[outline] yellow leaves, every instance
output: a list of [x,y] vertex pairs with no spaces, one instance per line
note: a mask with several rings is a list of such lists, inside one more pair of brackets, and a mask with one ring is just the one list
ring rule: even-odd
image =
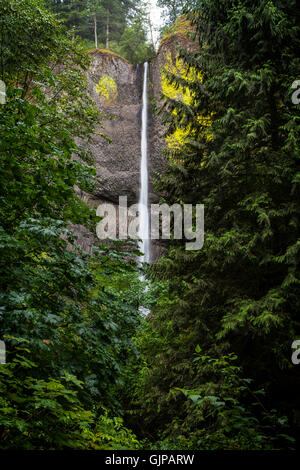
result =
[[169,148],[173,150],[180,150],[185,141],[189,134],[189,128],[184,129],[178,128],[174,131],[174,133],[166,137],[166,142]]
[[104,99],[106,105],[111,105],[116,100],[117,96],[117,85],[114,79],[111,77],[107,75],[103,75],[95,86],[95,89],[99,96]]
[[193,98],[192,91],[188,87],[184,88],[180,85],[176,85],[172,83],[170,83],[166,75],[166,71],[188,82],[194,82],[196,78],[202,81],[204,76],[191,67],[189,69],[177,55],[174,62],[170,53],[166,57],[166,64],[162,70],[161,75],[161,82],[162,90],[165,96],[173,99],[177,99],[189,105],[192,104]]
[[[203,81],[203,74],[192,67],[188,67],[178,56],[173,60],[171,54],[169,54],[165,57],[166,63],[161,72],[161,85],[163,94],[168,98],[182,102],[187,105],[193,105],[195,101],[195,95],[191,88],[189,88],[189,82],[191,84],[197,80]],[[189,138],[196,134],[189,123],[184,127],[177,127],[173,133],[166,138],[166,142],[169,148],[175,152],[180,150]],[[211,125],[211,116],[203,116],[199,115],[197,118],[198,123],[206,127]],[[185,81],[184,86],[178,83],[171,83],[167,76],[168,72],[169,73]],[[175,108],[172,113],[176,116],[177,112]],[[210,140],[211,136],[206,138]]]

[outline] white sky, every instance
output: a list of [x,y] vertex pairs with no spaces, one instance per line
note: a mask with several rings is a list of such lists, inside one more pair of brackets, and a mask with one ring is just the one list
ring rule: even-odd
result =
[[157,47],[158,35],[158,30],[159,28],[162,24],[161,13],[161,9],[157,7],[157,1],[155,0],[149,0],[150,8],[150,16],[153,28],[154,41],[155,41]]

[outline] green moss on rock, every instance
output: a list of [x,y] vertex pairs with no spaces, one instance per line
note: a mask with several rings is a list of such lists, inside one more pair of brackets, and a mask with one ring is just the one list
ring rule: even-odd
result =
[[129,63],[127,60],[118,54],[110,50],[104,49],[89,49],[91,50],[87,50],[88,55],[89,54],[93,54],[98,52],[102,54],[115,57],[127,63]]

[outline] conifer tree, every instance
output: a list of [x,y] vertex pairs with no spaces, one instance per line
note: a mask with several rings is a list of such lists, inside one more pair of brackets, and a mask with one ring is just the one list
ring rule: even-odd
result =
[[[193,100],[189,105],[173,100],[166,100],[164,117],[172,132],[177,128],[189,129],[189,134],[181,149],[171,154],[169,167],[160,184],[160,188],[167,192],[167,203],[205,204],[205,242],[202,250],[188,253],[183,242],[173,241],[168,257],[162,258],[154,269],[154,278],[169,279],[169,296],[161,300],[142,347],[150,366],[142,382],[144,386],[141,406],[152,425],[151,432],[160,424],[185,413],[169,390],[174,386],[192,388],[198,383],[213,380],[200,371],[195,375],[192,357],[198,344],[204,353],[216,357],[229,351],[237,353],[248,376],[266,389],[268,400],[289,416],[296,427],[293,410],[297,405],[297,398],[293,391],[299,373],[291,362],[291,344],[300,335],[299,220],[300,216],[299,157],[299,108],[292,103],[292,86],[299,69],[300,30],[296,12],[296,1],[264,0],[222,1],[211,0],[198,3],[198,7],[189,15],[197,31],[200,52],[180,51],[185,64],[200,74],[193,82],[169,74],[170,82],[191,89]],[[199,116],[211,116],[211,125],[207,125]],[[161,411],[158,415],[152,414],[155,407]]]
[[96,48],[101,42],[108,50],[111,42],[118,42],[128,22],[132,16],[140,0],[65,0],[61,1],[53,0],[46,0],[46,4],[56,13],[61,17],[68,28],[75,28],[75,32],[83,38],[94,43]]

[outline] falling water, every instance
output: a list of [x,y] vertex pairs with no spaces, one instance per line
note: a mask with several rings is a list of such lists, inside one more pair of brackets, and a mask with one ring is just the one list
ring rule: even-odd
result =
[[147,61],[144,65],[143,99],[142,116],[141,143],[141,154],[140,177],[140,187],[139,210],[139,237],[141,240],[139,248],[143,254],[140,258],[140,263],[149,263],[151,255],[151,246],[150,241],[148,197],[148,150],[147,137],[148,115],[148,95],[147,90],[148,86],[148,64]]
[[[147,61],[144,65],[143,98],[142,115],[141,142],[141,154],[140,177],[140,186],[139,209],[139,237],[141,241],[139,245],[139,249],[143,254],[139,259],[140,266],[143,263],[149,263],[151,258],[150,226],[149,221],[148,192],[148,147],[147,138],[148,116],[148,65]],[[144,316],[148,315],[150,311],[141,305],[139,309]],[[141,275],[140,280],[145,282],[145,277]],[[146,286],[145,292],[149,289]]]

